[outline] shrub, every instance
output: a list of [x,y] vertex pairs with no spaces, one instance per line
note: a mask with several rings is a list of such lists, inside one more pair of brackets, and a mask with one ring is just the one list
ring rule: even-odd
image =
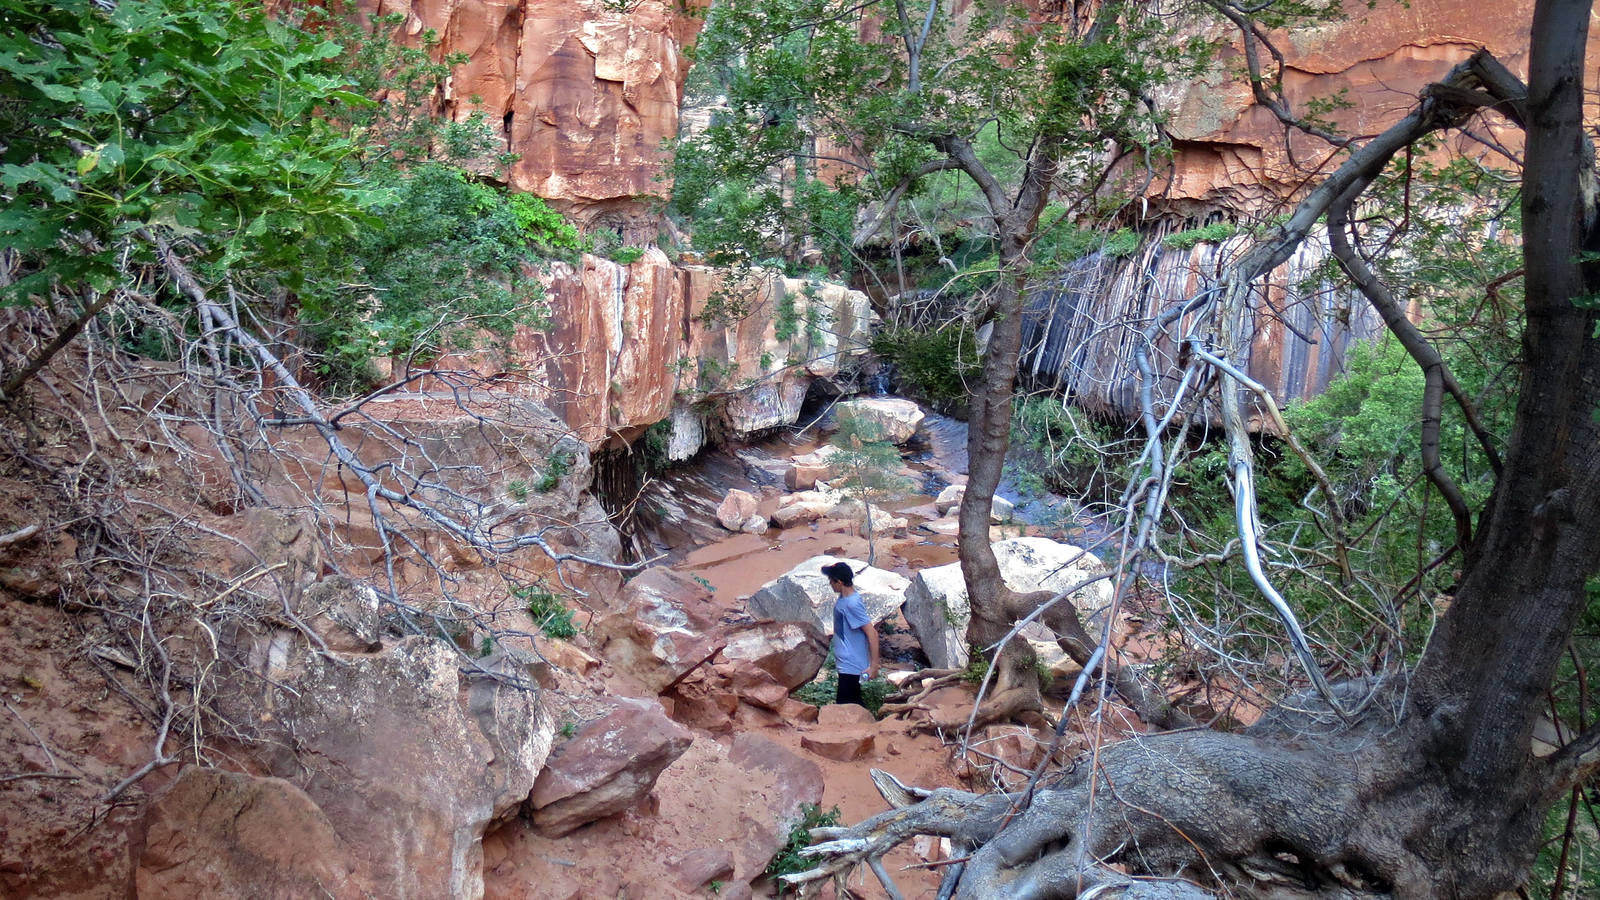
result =
[[1169,235],[1162,240],[1164,245],[1175,249],[1188,250],[1203,242],[1220,243],[1238,233],[1240,227],[1230,222],[1217,222],[1202,227],[1174,233]]
[[872,346],[875,353],[893,363],[902,382],[901,390],[918,396],[936,407],[947,408],[962,403],[971,393],[968,380],[977,378],[981,365],[975,333],[968,325],[950,325],[928,332],[901,329],[881,332],[874,336]]
[[[814,706],[823,706],[832,704],[837,696],[838,678],[836,672],[830,671],[822,680],[811,682],[798,688],[792,693],[793,697]],[[894,685],[884,678],[880,677],[862,682],[862,690],[864,705],[875,717],[879,715],[883,704],[888,696],[895,690]]]
[[558,487],[561,479],[570,472],[575,456],[570,451],[558,450],[551,455],[547,469],[534,486],[534,490],[540,493],[547,493]]
[[628,246],[623,246],[615,249],[608,254],[609,258],[620,265],[628,266],[639,260],[645,253],[643,248]]
[[538,587],[531,586],[517,589],[516,594],[526,605],[528,612],[542,632],[550,638],[567,639],[576,636],[578,630],[574,622],[574,613],[565,604],[560,596]]
[[791,827],[786,843],[768,865],[765,872],[776,880],[777,892],[780,897],[790,886],[778,879],[783,875],[794,874],[808,870],[812,864],[801,855],[800,851],[811,844],[810,830],[819,827],[840,825],[840,811],[836,806],[825,812],[816,804],[807,803],[802,806],[802,818]]

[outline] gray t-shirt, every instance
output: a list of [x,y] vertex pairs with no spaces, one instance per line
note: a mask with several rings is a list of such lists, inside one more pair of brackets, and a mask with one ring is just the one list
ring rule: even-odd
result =
[[838,598],[834,608],[832,645],[838,672],[842,674],[859,675],[866,671],[870,662],[870,650],[867,637],[861,629],[870,626],[870,620],[859,594],[852,592]]

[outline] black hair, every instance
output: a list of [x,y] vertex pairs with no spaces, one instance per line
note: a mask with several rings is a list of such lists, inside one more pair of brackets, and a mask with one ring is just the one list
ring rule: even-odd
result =
[[821,568],[821,572],[830,579],[838,582],[846,586],[853,586],[854,572],[846,562],[836,562],[829,565],[825,565]]

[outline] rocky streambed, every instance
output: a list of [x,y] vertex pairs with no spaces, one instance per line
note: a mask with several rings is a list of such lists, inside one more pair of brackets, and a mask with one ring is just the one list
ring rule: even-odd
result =
[[[557,667],[556,713],[564,731],[523,817],[485,838],[486,896],[498,898],[649,896],[768,896],[774,887],[762,872],[804,806],[837,807],[844,821],[858,821],[885,808],[868,775],[873,767],[889,769],[910,784],[981,787],[1002,785],[1039,759],[1046,736],[1017,725],[993,726],[973,738],[987,763],[957,759],[930,721],[963,721],[975,694],[965,683],[936,690],[909,717],[877,721],[858,707],[810,706],[790,694],[821,676],[833,596],[817,569],[827,560],[848,559],[859,570],[858,585],[884,637],[886,667],[900,681],[923,666],[963,666],[965,595],[956,561],[954,515],[963,478],[959,423],[928,418],[906,400],[870,404],[901,418],[898,470],[906,489],[880,498],[870,541],[860,500],[836,488],[825,434],[780,434],[750,445],[717,451],[647,487],[639,502],[655,506],[656,518],[648,530],[660,562],[629,581],[616,601],[591,611],[586,634],[542,648]],[[1065,586],[1100,565],[1092,556],[1008,519],[1001,503],[994,534],[1006,576],[1021,588]],[[925,866],[949,851],[932,839],[913,842],[888,857],[909,896],[932,896],[938,872]],[[1076,670],[1042,633],[1030,636],[1064,679]],[[1109,601],[1109,591],[1085,591],[1081,606],[1087,613]],[[876,882],[851,885],[857,897],[883,896]]]

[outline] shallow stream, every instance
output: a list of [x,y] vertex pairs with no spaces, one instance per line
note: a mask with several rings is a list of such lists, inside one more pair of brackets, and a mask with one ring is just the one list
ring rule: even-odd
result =
[[[809,453],[826,442],[826,437],[813,427],[799,434],[787,429],[750,444],[707,451],[688,464],[668,471],[643,487],[635,538],[641,553],[660,556],[665,563],[708,584],[719,602],[732,612],[743,610],[744,600],[772,580],[816,555],[832,555],[867,560],[869,545],[854,522],[828,519],[784,529],[774,528],[763,535],[730,533],[717,522],[716,509],[730,489],[743,489],[759,497],[759,514],[770,517],[786,492],[783,477],[793,458]],[[879,534],[874,537],[875,565],[909,577],[919,570],[956,561],[956,537],[923,527],[939,517],[932,501],[946,486],[967,480],[966,423],[929,412],[917,437],[903,449],[901,473],[913,489],[880,505],[909,523],[902,536]],[[1034,510],[1049,510],[1067,501],[1049,496],[1027,501],[1017,495],[1014,485],[1003,482],[999,493],[1019,506],[1019,526],[1005,526],[1007,536],[1038,533],[1060,536],[1059,516],[1047,531],[1027,524]]]

